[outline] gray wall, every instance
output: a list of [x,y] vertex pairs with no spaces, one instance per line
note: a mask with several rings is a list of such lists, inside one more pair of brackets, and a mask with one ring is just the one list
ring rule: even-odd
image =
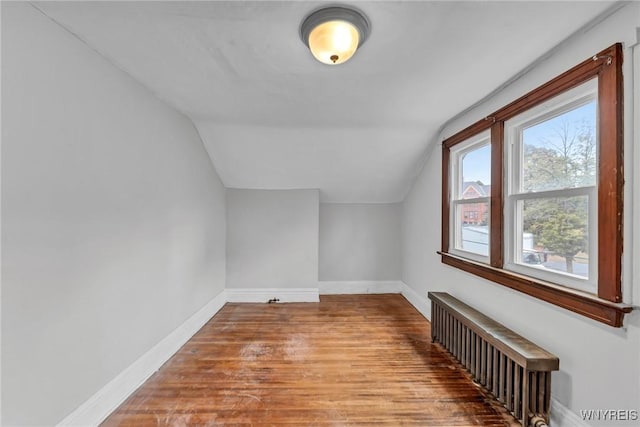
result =
[[[626,317],[626,328],[612,328],[579,315],[442,264],[436,250],[440,249],[441,227],[441,146],[436,145],[404,203],[403,224],[403,281],[426,299],[426,291],[446,291],[456,296],[559,356],[561,370],[553,374],[552,396],[578,414],[581,409],[638,409],[640,394],[640,312],[636,311]],[[587,32],[582,33],[509,87],[448,125],[441,136],[447,137],[503,106],[615,42],[625,41],[624,75],[625,81],[625,234],[623,290],[625,302],[640,304],[640,278],[632,260],[638,260],[640,215],[639,202],[640,171],[638,112],[632,111],[639,106],[638,69],[634,68],[632,47],[636,42],[640,3],[632,3]],[[635,46],[636,67],[640,48]],[[626,422],[610,422],[605,425],[622,425]],[[636,88],[633,93],[634,75]]]
[[318,190],[247,190],[227,189],[227,288],[316,288],[318,275],[318,242],[319,194]]
[[320,203],[319,280],[324,281],[397,280],[401,280],[401,224],[402,204],[342,204]]
[[2,4],[2,400],[2,425],[54,425],[223,290],[225,282],[225,191],[191,122],[27,4]]

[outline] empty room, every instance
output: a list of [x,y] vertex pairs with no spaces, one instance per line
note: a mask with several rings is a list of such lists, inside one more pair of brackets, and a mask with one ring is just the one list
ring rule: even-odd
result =
[[640,426],[640,1],[236,1],[1,1],[1,186],[0,425],[5,426],[506,426],[539,427]]

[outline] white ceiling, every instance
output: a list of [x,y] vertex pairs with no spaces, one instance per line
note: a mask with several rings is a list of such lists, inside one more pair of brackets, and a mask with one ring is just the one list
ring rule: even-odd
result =
[[36,6],[167,102],[191,118],[197,126],[209,154],[226,187],[267,189],[320,188],[322,201],[353,202],[393,202],[401,200],[442,124],[492,91],[610,6],[612,2],[350,2],[366,13],[372,22],[371,36],[350,62],[333,67],[316,62],[298,37],[299,23],[323,2],[281,1],[202,2],[38,2]]

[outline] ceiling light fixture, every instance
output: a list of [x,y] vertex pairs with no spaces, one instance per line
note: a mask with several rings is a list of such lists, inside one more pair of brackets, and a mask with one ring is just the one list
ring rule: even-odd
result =
[[362,13],[351,8],[340,6],[322,8],[310,14],[302,23],[300,29],[300,36],[317,60],[325,64],[336,65],[347,61],[353,56],[358,47],[365,42],[370,32],[370,22]]

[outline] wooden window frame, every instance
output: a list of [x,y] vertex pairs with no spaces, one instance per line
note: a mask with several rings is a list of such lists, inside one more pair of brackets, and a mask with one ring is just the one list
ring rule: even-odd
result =
[[[622,45],[618,42],[502,108],[443,141],[442,160],[442,248],[439,253],[443,263],[500,284],[614,327],[622,327],[624,315],[632,310],[631,306],[622,303],[622,291],[621,274],[623,239],[622,221],[623,217],[623,112]],[[597,180],[598,210],[597,222],[598,234],[598,260],[597,295],[591,294],[503,269],[504,261],[504,129],[506,121],[546,101],[595,77],[598,78],[599,155]],[[490,232],[489,265],[458,256],[449,252],[450,193],[450,149],[489,128],[491,135],[491,161]]]

